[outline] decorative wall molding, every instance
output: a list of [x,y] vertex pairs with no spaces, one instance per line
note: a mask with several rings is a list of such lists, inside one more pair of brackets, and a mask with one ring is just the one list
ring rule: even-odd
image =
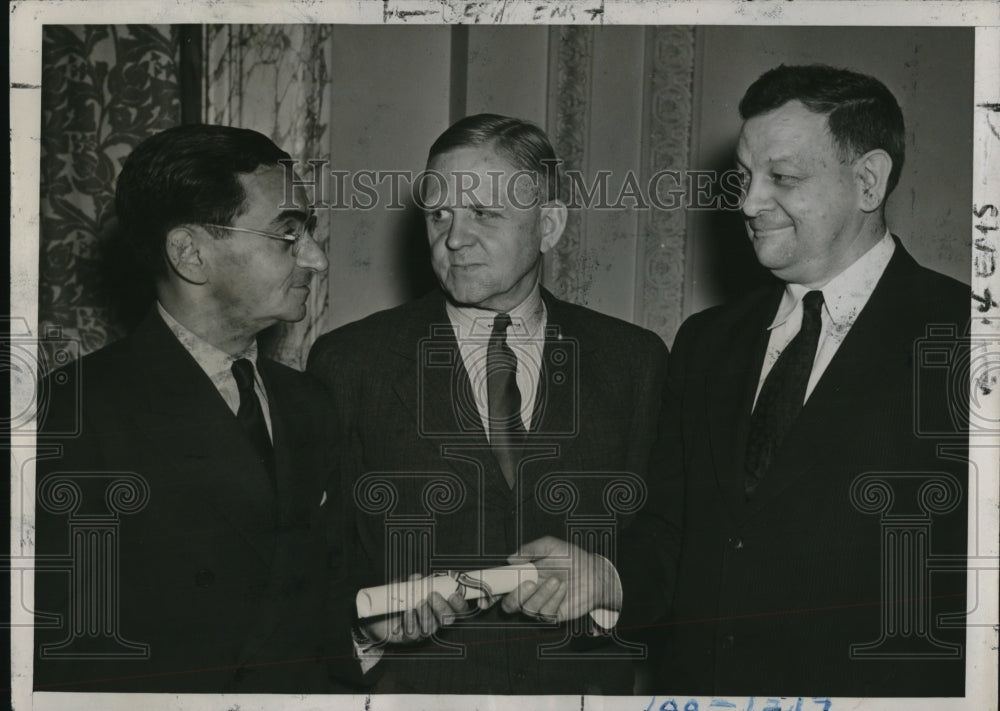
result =
[[[552,28],[550,35],[550,54],[549,83],[554,89],[551,94],[547,129],[557,156],[563,160],[562,169],[578,171],[587,175],[586,147],[589,139],[589,122],[594,35],[592,27],[562,26]],[[576,303],[585,303],[587,283],[583,269],[586,229],[586,216],[579,210],[570,210],[563,237],[546,258],[542,282],[558,297]],[[561,190],[565,194],[567,185],[562,180]]]
[[[684,172],[688,169],[690,152],[695,40],[693,26],[664,26],[647,28],[645,111],[642,142],[642,184],[646,186],[657,171],[668,169]],[[665,210],[651,209],[640,213],[635,313],[635,322],[659,334],[668,344],[672,341],[682,320],[685,268],[686,234],[686,211],[682,209]],[[661,196],[665,203],[669,197]]]
[[[640,183],[645,187],[654,173],[663,169],[684,171],[688,169],[691,135],[695,35],[693,26],[648,27],[644,33],[645,55],[642,70],[621,79],[642,85],[642,105],[635,108],[643,112],[642,135],[638,138]],[[636,210],[636,274],[634,283],[613,285],[634,294],[633,320],[671,342],[681,321],[685,271],[686,215],[684,209],[660,210]],[[554,27],[550,33],[550,84],[552,88],[547,129],[565,169],[580,171],[583,176],[590,176],[588,152],[592,122],[603,108],[594,103],[594,29],[586,27]],[[596,274],[587,241],[615,239],[608,235],[587,235],[591,214],[584,208],[571,210],[562,240],[546,258],[543,282],[555,295],[578,304],[587,304]]]
[[[300,176],[307,180],[319,180],[306,165],[305,160],[330,160],[330,141],[328,119],[331,101],[331,26],[318,24],[297,25],[206,25],[205,44],[205,116],[207,122],[253,129],[263,133],[300,162]],[[295,368],[303,368],[310,347],[319,333],[328,301],[328,282],[326,274],[314,279],[307,306],[307,317],[295,324],[279,324],[261,336],[261,346],[269,356]],[[317,210],[316,240],[325,248],[330,238],[330,220],[326,210]]]

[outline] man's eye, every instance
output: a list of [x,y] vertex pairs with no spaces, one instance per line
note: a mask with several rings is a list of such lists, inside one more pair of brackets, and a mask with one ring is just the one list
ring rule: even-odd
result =
[[797,181],[797,177],[785,174],[772,173],[772,179],[776,184],[781,185],[788,185],[792,184]]
[[473,208],[473,212],[474,216],[478,219],[490,219],[496,217],[497,215],[496,211],[491,211],[480,208]]
[[432,222],[439,223],[447,220],[450,216],[450,211],[442,209],[437,209],[439,210],[427,211],[426,214],[427,218]]

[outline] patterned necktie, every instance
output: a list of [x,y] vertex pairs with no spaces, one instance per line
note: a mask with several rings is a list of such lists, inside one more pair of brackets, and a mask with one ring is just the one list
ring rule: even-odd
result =
[[517,362],[515,355],[506,342],[506,331],[511,322],[509,314],[498,314],[494,319],[492,332],[487,349],[487,384],[489,431],[491,448],[510,487],[514,489],[517,479],[517,468],[519,456],[519,446],[525,431],[521,417],[521,396],[516,382]]
[[233,362],[231,369],[239,390],[240,402],[237,414],[237,420],[252,442],[263,465],[274,483],[274,466],[272,445],[260,401],[255,390],[254,364],[246,359],[239,359]]
[[782,441],[802,409],[822,327],[821,315],[823,293],[814,289],[803,296],[802,324],[799,331],[782,352],[764,382],[751,418],[745,462],[745,492],[748,497],[752,494],[769,468]]

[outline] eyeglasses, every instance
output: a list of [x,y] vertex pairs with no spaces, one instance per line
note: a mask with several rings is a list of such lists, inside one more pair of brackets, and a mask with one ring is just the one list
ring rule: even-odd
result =
[[297,254],[301,247],[303,238],[309,236],[311,239],[313,230],[315,226],[314,220],[310,219],[307,223],[285,233],[277,233],[258,230],[247,228],[207,223],[201,223],[205,226],[230,231],[254,234],[287,243],[292,245],[293,253]]

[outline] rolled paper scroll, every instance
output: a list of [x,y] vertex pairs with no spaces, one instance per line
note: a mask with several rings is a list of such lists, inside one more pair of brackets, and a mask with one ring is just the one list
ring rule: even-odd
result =
[[430,596],[432,592],[439,592],[445,599],[458,592],[468,601],[486,597],[493,597],[509,593],[522,583],[528,581],[537,582],[537,570],[533,564],[527,563],[467,572],[447,571],[415,580],[398,582],[386,585],[362,589],[356,595],[356,606],[359,619],[403,612],[415,608]]

